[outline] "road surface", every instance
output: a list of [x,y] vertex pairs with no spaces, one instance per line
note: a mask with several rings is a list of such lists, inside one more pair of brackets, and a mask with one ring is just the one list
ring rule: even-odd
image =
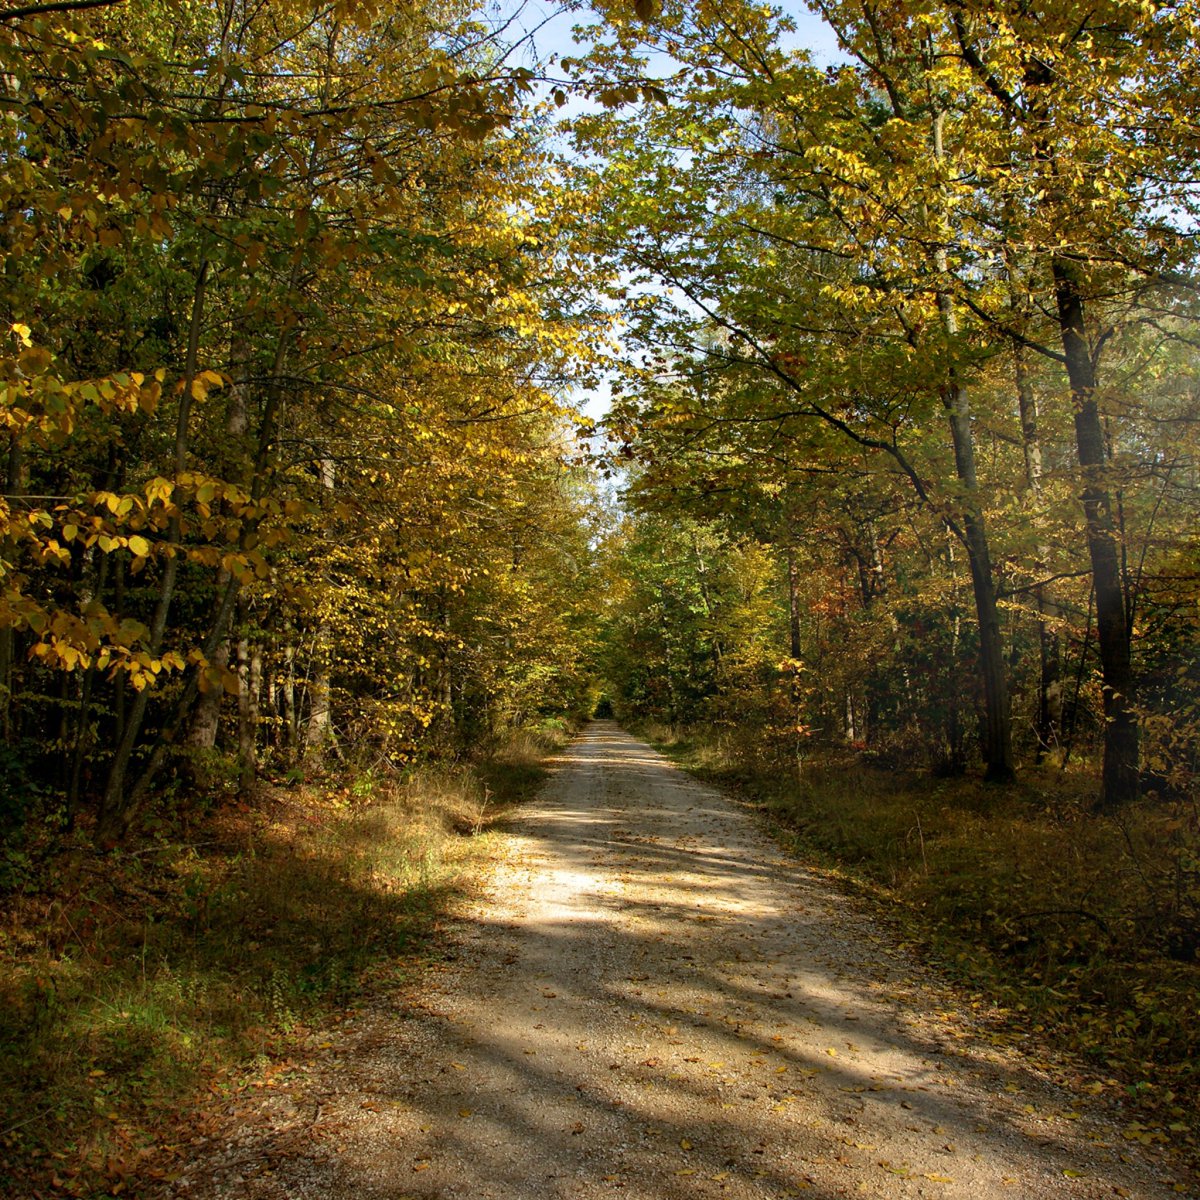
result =
[[1181,1194],[1154,1163],[1131,1161],[1119,1134],[1074,1096],[1057,1091],[1019,1047],[995,1042],[981,1022],[828,881],[780,853],[736,804],[690,778],[609,722],[595,722],[555,761],[551,781],[513,828],[487,894],[465,921],[458,959],[405,1003],[380,1001],[356,1022],[334,1033],[313,1077],[292,1096],[270,1096],[257,1125],[225,1131],[171,1186],[171,1195],[252,1200],[622,1200],[934,1197],[950,1200],[1135,1197],[1151,1200]]

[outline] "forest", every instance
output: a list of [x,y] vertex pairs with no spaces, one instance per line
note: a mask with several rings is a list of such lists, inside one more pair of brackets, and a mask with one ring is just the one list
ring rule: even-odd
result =
[[[573,48],[547,54],[517,5],[484,10],[465,0],[65,0],[0,8],[0,332],[0,962],[0,1146],[52,1195],[118,1185],[174,1097],[269,1049],[326,996],[345,997],[384,962],[426,953],[467,834],[536,785],[539,757],[592,715],[610,716],[659,740],[906,904],[958,929],[967,977],[1084,1005],[1083,1039],[1115,1041],[1113,1073],[1131,1064],[1165,1131],[1175,1098],[1194,1088],[1200,911],[1200,411],[1197,219],[1200,214],[1200,4],[814,0],[812,11],[709,0],[572,0],[558,16],[579,25]],[[322,934],[346,953],[290,952],[227,970],[251,907],[267,931],[312,923],[322,890],[394,871],[390,890]],[[277,874],[312,826],[341,866],[294,883],[296,911],[282,911]],[[400,851],[345,867],[381,806]],[[804,29],[818,17],[839,48],[824,60],[805,50]],[[362,923],[400,914],[405,945],[362,935]],[[1011,872],[983,879],[981,862],[1013,846]],[[28,1098],[69,1076],[44,1110]]]

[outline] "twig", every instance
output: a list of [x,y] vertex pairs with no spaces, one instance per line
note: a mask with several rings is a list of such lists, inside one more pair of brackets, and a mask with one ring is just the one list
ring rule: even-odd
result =
[[1102,918],[1086,910],[1075,908],[1061,909],[1039,910],[1015,915],[1011,920],[1020,921],[1041,917],[1052,916],[1077,916],[1092,921],[1110,937],[1112,936],[1110,927]]
[[929,865],[927,859],[925,841],[919,813],[916,813],[916,827],[918,835],[924,872],[927,876],[929,873]]
[[479,836],[484,822],[486,809],[491,796],[490,788],[485,785],[483,797],[480,803],[473,828],[473,836]]
[[37,1113],[30,1117],[7,1128],[0,1132],[0,1138],[4,1138],[18,1130],[34,1122],[43,1118],[53,1111],[52,1106]]

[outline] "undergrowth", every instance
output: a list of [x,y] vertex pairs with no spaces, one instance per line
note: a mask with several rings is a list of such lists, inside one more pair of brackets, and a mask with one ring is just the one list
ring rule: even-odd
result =
[[505,807],[528,796],[545,775],[539,762],[552,746],[545,736],[526,735],[481,764],[421,767],[400,780],[365,774],[261,793],[252,803],[234,802],[131,849],[99,856],[83,838],[58,848],[45,861],[39,885],[0,899],[0,1195],[101,1197],[122,1194],[141,1160],[163,1150],[197,1096],[249,1065],[281,1057],[367,988],[410,981],[446,952],[439,925],[492,847],[488,828]]
[[1001,1009],[1000,1018],[1014,1036],[1043,1036],[1079,1056],[1090,1091],[1116,1094],[1141,1117],[1125,1130],[1131,1140],[1175,1143],[1194,1155],[1200,1126],[1200,890],[1200,816],[1194,801],[1147,798],[1110,816],[1090,813],[1091,779],[1049,766],[1025,771],[1021,786],[1001,789],[966,778],[948,779],[871,767],[849,756],[815,756],[798,770],[753,764],[733,743],[695,733],[686,741],[664,729],[643,731],[691,772],[739,794],[766,814],[783,844],[836,872],[844,882],[875,899],[913,941],[962,983]]

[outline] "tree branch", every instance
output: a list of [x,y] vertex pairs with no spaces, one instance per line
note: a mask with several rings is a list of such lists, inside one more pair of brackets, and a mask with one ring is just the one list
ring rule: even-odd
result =
[[61,0],[56,3],[30,5],[14,9],[0,10],[0,21],[20,20],[27,17],[101,8],[112,7],[123,4],[126,0]]

